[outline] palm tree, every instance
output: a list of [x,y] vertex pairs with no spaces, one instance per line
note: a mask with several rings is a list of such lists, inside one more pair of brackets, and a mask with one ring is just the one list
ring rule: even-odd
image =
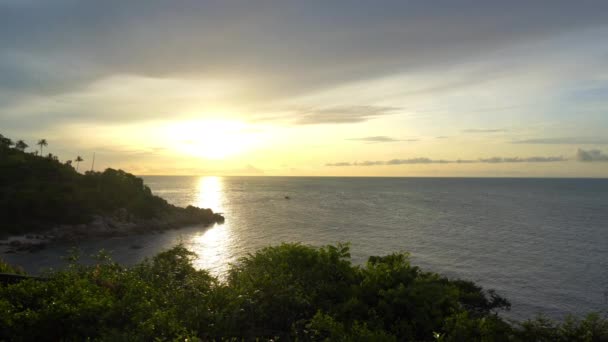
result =
[[76,162],[76,171],[78,171],[78,167],[80,162],[84,161],[84,160],[81,156],[77,156],[75,160]]
[[47,143],[46,139],[41,139],[37,142],[37,145],[41,146],[40,147],[40,155],[42,155],[43,149],[43,147],[48,145],[48,141]]
[[21,151],[23,151],[29,147],[23,140],[18,140],[15,145],[15,148]]

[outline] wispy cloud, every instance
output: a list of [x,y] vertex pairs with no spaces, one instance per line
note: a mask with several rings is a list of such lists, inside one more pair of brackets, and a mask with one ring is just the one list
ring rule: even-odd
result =
[[348,162],[339,162],[335,163],[329,163],[325,165],[328,166],[335,166],[339,167],[344,166],[351,166],[352,164]]
[[[461,159],[453,160],[433,159],[424,157],[405,159],[394,159],[383,161],[342,162],[324,164],[327,166],[366,166],[389,165],[420,164],[459,164],[482,163],[488,163],[492,164],[501,163],[541,163],[562,162],[568,160],[561,156],[555,156],[545,157],[535,156],[533,157],[526,157],[522,158],[518,157],[504,157],[482,158],[471,160],[472,159],[465,160]],[[607,158],[608,156],[602,156]]]
[[483,158],[478,160],[478,162],[487,163],[533,163],[556,162],[560,162],[568,160],[561,156],[557,157],[540,157],[536,156],[534,157],[530,157],[524,158],[514,157],[501,158],[503,157]]
[[342,123],[354,123],[366,121],[371,119],[396,113],[400,108],[394,107],[367,105],[353,105],[349,106],[340,106],[318,109],[307,109],[298,111],[293,114],[295,118],[294,123],[305,125],[313,124]]
[[608,155],[604,154],[602,151],[598,150],[585,150],[579,149],[577,152],[577,160],[583,162],[608,162]]
[[580,137],[563,137],[561,138],[546,138],[530,139],[514,141],[511,143],[518,144],[561,144],[568,145],[566,144],[587,145],[601,145],[608,144],[608,138]]
[[466,129],[461,132],[468,133],[492,133],[505,132],[508,130],[504,129]]
[[394,142],[404,141],[407,142],[415,142],[420,140],[418,139],[413,138],[407,139],[398,139],[386,136],[369,136],[371,137],[354,138],[350,138],[345,140],[355,141],[359,141],[373,143]]

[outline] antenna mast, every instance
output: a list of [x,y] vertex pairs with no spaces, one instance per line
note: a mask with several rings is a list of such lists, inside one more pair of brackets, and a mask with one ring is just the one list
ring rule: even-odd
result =
[[95,157],[95,151],[93,155],[92,162],[91,171],[94,171]]

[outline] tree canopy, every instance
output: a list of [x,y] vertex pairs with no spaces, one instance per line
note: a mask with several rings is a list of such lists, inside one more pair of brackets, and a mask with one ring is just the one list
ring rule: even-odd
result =
[[103,340],[107,341],[194,340],[413,341],[605,341],[608,337],[608,320],[594,313],[584,319],[568,318],[563,324],[540,318],[518,323],[505,321],[496,313],[509,307],[507,300],[468,281],[449,279],[411,265],[407,254],[397,253],[379,257],[372,257],[362,266],[352,265],[347,244],[317,248],[298,244],[285,244],[262,249],[239,260],[228,273],[224,281],[192,266],[193,253],[180,245],[130,268],[113,262],[104,254],[98,255],[98,264],[86,266],[75,262],[66,270],[47,273],[48,281],[30,280],[0,287],[0,340]]
[[76,224],[89,222],[94,215],[107,215],[124,208],[131,216],[144,219],[153,218],[179,211],[186,213],[192,212],[192,216],[205,221],[204,214],[209,216],[209,222],[213,221],[213,213],[209,211],[195,213],[192,209],[177,208],[158,196],[153,195],[149,187],[145,185],[142,179],[122,170],[108,169],[102,172],[89,171],[84,174],[78,173],[70,163],[63,163],[55,156],[51,154],[45,157],[26,152],[18,146],[12,147],[8,139],[2,136],[0,140],[0,225],[0,236],[46,229],[57,224]]

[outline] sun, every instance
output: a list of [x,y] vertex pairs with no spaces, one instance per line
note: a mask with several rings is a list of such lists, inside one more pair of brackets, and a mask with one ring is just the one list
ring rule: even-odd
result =
[[254,145],[256,140],[254,136],[246,132],[247,124],[240,121],[216,120],[199,120],[197,121],[192,121],[176,123],[168,127],[168,134],[174,145],[174,149],[181,153],[208,159],[224,159],[238,155],[243,153]]

